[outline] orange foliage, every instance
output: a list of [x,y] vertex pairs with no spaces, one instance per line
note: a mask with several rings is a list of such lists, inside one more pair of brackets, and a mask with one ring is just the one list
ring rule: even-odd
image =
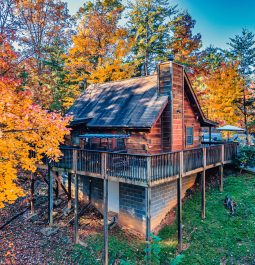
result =
[[[11,62],[15,59],[15,54],[12,50],[10,45],[3,39],[1,39],[0,46],[0,137],[0,207],[2,207],[4,202],[9,202],[15,200],[18,196],[22,194],[22,190],[15,184],[17,169],[19,168],[33,172],[36,170],[36,165],[42,158],[45,153],[50,159],[56,160],[61,154],[59,148],[59,144],[64,141],[64,136],[70,132],[66,127],[69,122],[69,118],[64,119],[57,113],[50,113],[33,103],[31,90],[28,88],[21,88],[20,84],[20,80],[15,77],[12,71],[12,66]],[[35,158],[30,156],[30,152],[36,152]]]
[[104,1],[102,1],[103,11],[100,12],[95,9],[91,9],[89,13],[84,14],[79,25],[77,35],[73,36],[73,46],[69,51],[66,62],[66,66],[70,73],[69,78],[76,85],[87,78],[88,82],[93,83],[109,81],[114,80],[118,80],[131,77],[134,72],[134,66],[123,61],[123,59],[131,49],[132,43],[126,30],[118,25],[119,19],[123,9],[120,7],[113,7],[112,11],[104,10]]
[[214,120],[222,124],[234,124],[239,125],[240,120],[242,120],[240,110],[238,107],[238,103],[242,99],[244,87],[244,81],[238,73],[237,68],[237,64],[234,65],[231,63],[227,64],[222,64],[222,67],[215,70],[208,75],[201,78],[201,79],[194,83],[197,87],[198,94],[201,100],[204,111],[210,119]]

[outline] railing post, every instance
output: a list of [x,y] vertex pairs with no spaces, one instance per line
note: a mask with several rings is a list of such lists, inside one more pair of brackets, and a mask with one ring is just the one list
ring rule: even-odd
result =
[[101,174],[104,180],[104,193],[103,197],[104,205],[104,248],[103,263],[104,265],[108,265],[108,185],[107,166],[107,153],[102,153],[101,156]]
[[53,224],[53,187],[54,175],[52,169],[52,168],[49,162],[48,163],[48,222],[51,227]]
[[203,148],[203,170],[201,178],[201,218],[204,219],[205,219],[205,179],[206,163],[206,148]]
[[183,163],[184,165],[183,156],[183,152],[182,150],[179,154],[179,177],[177,180],[177,196],[178,214],[178,251],[181,252],[182,252],[182,186],[183,168]]
[[78,192],[79,194],[78,185],[79,187],[78,183],[77,168],[77,150],[74,149],[73,152],[73,166],[75,190],[75,199],[74,208],[75,218],[74,222],[75,236],[75,242],[77,245],[79,241],[78,226],[79,221],[78,218]]
[[147,251],[146,253],[147,257],[147,261],[150,261],[151,255],[150,245],[151,229],[151,172],[151,158],[149,155],[147,158],[147,170],[146,174],[147,180],[147,187],[145,188],[146,206],[146,233]]
[[221,164],[219,168],[220,182],[219,188],[220,192],[223,192],[223,182],[224,166],[224,143],[221,147]]

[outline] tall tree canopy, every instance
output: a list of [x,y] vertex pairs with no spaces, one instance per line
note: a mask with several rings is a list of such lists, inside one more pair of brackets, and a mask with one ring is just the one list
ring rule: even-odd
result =
[[97,0],[88,2],[80,9],[78,14],[80,19],[76,35],[73,38],[73,45],[67,54],[66,67],[70,73],[69,77],[75,87],[76,86],[86,79],[89,83],[93,82],[94,83],[107,81],[124,79],[132,76],[134,67],[130,63],[126,62],[125,57],[129,51],[132,43],[125,28],[119,24],[121,17],[124,8],[119,0],[110,1],[106,0],[101,1]]
[[166,58],[169,53],[167,47],[171,37],[170,24],[172,17],[176,12],[175,6],[170,5],[168,0],[139,0],[135,1],[131,1],[128,6],[128,16],[127,14],[129,33],[134,40],[134,44],[132,48],[132,59],[137,68],[137,75],[147,75],[156,70],[156,64]]
[[176,60],[185,65],[195,68],[198,63],[198,58],[197,58],[199,50],[202,46],[201,37],[201,33],[193,34],[192,30],[194,29],[196,22],[190,15],[187,11],[178,13],[178,14],[170,24],[173,35],[170,39],[169,47],[170,51],[174,54]]
[[[249,125],[254,120],[255,110],[254,112],[255,104],[254,89],[252,85],[252,78],[253,78],[252,74],[254,70],[255,66],[255,37],[253,33],[246,29],[243,29],[240,35],[236,35],[234,38],[230,38],[229,47],[230,45],[230,50],[235,58],[238,60],[239,64],[239,69],[238,67],[239,72],[245,80],[245,88],[243,92],[243,96],[241,101],[239,102],[240,108],[243,114],[244,120],[244,125],[248,134]],[[248,135],[247,136],[247,142],[248,140]]]
[[33,95],[36,102],[44,108],[50,109],[54,101],[54,90],[57,86],[55,77],[45,78],[45,74],[49,77],[52,72],[47,62],[54,56],[51,52],[57,47],[59,51],[65,52],[65,48],[70,44],[70,28],[71,22],[66,3],[59,0],[16,0],[15,14],[19,19],[19,29],[17,32],[17,39],[18,43],[21,48],[22,54],[26,59],[23,64],[24,70],[27,74],[27,83],[33,90]]

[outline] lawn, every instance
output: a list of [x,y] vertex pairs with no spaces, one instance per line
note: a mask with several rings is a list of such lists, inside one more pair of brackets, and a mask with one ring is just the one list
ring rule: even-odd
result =
[[[200,195],[198,191],[191,199],[187,199],[183,206],[184,244],[186,250],[181,254],[176,253],[177,237],[177,228],[176,224],[166,227],[160,231],[159,236],[160,240],[159,247],[155,244],[152,245],[157,252],[160,247],[159,259],[154,256],[153,264],[183,264],[187,265],[204,264],[255,264],[255,177],[247,174],[236,176],[230,176],[225,180],[224,187],[224,192],[220,193],[217,188],[208,189],[206,193],[206,219],[201,221],[200,214]],[[144,264],[144,244],[134,239],[128,238],[121,233],[110,236],[109,253],[111,264]],[[76,246],[72,251],[72,259],[75,264],[101,264],[100,261],[102,246],[102,237],[99,236],[90,238],[87,247]],[[230,215],[228,210],[224,207],[224,198],[228,193],[237,203],[237,213],[233,216]]]

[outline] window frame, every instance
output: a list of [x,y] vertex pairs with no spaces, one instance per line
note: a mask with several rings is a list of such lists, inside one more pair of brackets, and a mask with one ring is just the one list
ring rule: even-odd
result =
[[186,129],[186,146],[192,146],[194,143],[194,127],[192,126],[187,126]]

